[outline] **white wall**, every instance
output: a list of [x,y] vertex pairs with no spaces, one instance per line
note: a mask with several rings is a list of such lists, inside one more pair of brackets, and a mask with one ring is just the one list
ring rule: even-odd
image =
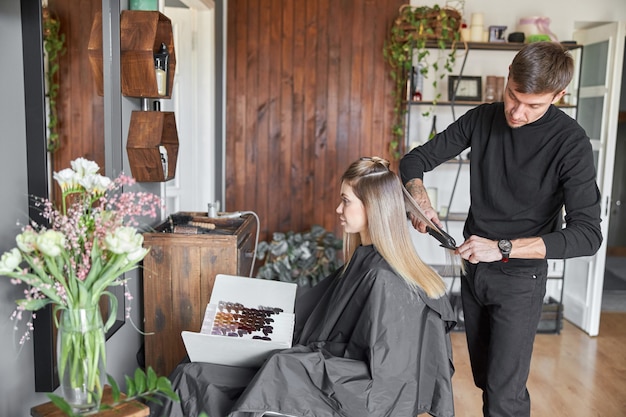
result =
[[[26,165],[26,131],[24,109],[24,90],[21,33],[20,0],[2,0],[0,4],[0,48],[3,52],[4,65],[0,65],[0,88],[3,93],[3,98],[0,102],[0,124],[2,128],[0,135],[0,143],[2,147],[0,154],[0,175],[3,179],[1,189],[3,200],[0,206],[0,254],[15,246],[15,235],[21,230],[17,223],[25,224],[28,219],[27,176]],[[33,342],[21,346],[18,341],[23,331],[15,332],[13,328],[14,324],[9,318],[15,307],[15,299],[23,297],[21,288],[12,285],[7,277],[0,277],[0,348],[0,369],[2,373],[0,380],[0,416],[13,417],[29,416],[29,407],[48,400],[44,393],[34,393]]]

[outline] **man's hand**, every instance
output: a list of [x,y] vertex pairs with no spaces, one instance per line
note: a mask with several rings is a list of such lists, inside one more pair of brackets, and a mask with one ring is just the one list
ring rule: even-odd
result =
[[[419,219],[415,217],[412,213],[409,213],[409,218],[412,224],[415,229],[422,233],[426,233],[428,225]],[[424,210],[425,215],[434,223],[441,227],[442,227],[440,222],[435,211],[431,208]]]
[[[424,212],[425,216],[438,226],[442,226],[440,222],[436,211],[432,206],[426,190],[421,179],[416,178],[409,181],[406,185],[407,190]],[[412,224],[415,229],[422,233],[426,233],[427,224],[422,221],[411,214],[409,215]]]
[[476,264],[480,262],[492,262],[502,260],[502,255],[498,247],[498,242],[477,236],[472,235],[456,249],[456,253],[466,260],[473,264]]
[[[491,240],[473,235],[457,248],[456,253],[469,262],[475,264],[479,262],[492,262],[502,260],[502,254],[499,249],[497,240]],[[511,241],[513,245],[509,258],[540,259],[545,259],[546,253],[545,243],[541,237],[531,237],[516,239]]]

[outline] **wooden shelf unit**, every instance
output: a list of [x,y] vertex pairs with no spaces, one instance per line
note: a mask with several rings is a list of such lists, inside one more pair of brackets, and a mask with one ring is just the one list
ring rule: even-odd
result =
[[[174,112],[142,111],[132,111],[131,116],[127,144],[126,148],[133,178],[141,182],[162,182],[174,178],[176,170],[179,145],[176,126],[175,116]],[[161,158],[160,146],[164,146],[167,152],[167,172],[164,172],[163,164]]]
[[[170,99],[176,68],[176,58],[171,20],[158,11],[122,10],[120,17],[120,61],[121,93],[125,96],[146,99]],[[178,152],[178,139],[174,112],[140,111],[131,114],[127,145],[127,151],[132,175],[138,182],[161,182],[173,179],[175,175]],[[88,47],[88,54],[97,89],[99,95],[103,95],[103,56],[102,13],[97,12],[93,22]],[[162,44],[166,45],[169,53],[167,77],[166,95],[159,95],[155,70],[155,54],[159,51]],[[164,173],[159,146],[163,146],[167,149],[168,169]]]
[[[164,15],[157,11],[122,10],[120,18],[121,84],[121,91],[124,96],[156,99],[171,98],[171,94],[176,66],[176,59],[171,20]],[[103,50],[102,27],[102,14],[97,12],[93,22],[88,47],[88,53],[97,88],[98,94],[103,96]],[[169,54],[167,89],[166,95],[162,96],[158,94],[155,70],[154,54],[158,52],[162,43],[166,44]]]

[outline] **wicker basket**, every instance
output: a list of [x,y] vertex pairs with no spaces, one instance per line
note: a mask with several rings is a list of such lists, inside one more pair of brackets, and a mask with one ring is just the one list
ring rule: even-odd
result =
[[[437,40],[442,39],[448,41],[453,41],[460,37],[455,35],[460,31],[462,14],[454,8],[445,7],[438,9],[422,6],[417,7],[406,4],[399,8],[399,15],[395,21],[395,26],[404,28],[403,38],[407,39],[411,36],[416,37],[415,31],[420,35],[425,35],[426,39],[431,40]],[[444,22],[448,29],[444,37],[444,32],[443,28]]]

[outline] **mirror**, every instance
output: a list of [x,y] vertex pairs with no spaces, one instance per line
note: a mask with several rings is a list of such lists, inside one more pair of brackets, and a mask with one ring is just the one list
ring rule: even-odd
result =
[[[28,187],[28,195],[48,198],[48,177],[47,146],[44,80],[44,61],[42,39],[42,11],[40,0],[21,0],[21,13],[23,46],[25,109],[27,153]],[[54,367],[54,345],[52,311],[51,305],[37,312],[34,322],[33,340],[35,372],[35,388],[37,392],[52,391],[58,386],[58,380]],[[45,221],[31,202],[29,206],[29,218],[39,222]]]
[[[47,122],[45,98],[42,11],[41,0],[20,0],[23,47],[27,163],[28,179],[28,195],[44,198],[50,198],[49,189],[49,170],[47,146]],[[51,305],[37,312],[32,337],[34,352],[35,392],[52,392],[59,386],[56,368],[56,330],[54,326]],[[115,323],[106,335],[108,340],[125,322],[125,306],[124,287],[111,287],[118,300],[118,309]],[[121,166],[121,150],[119,155],[114,151],[105,155],[107,174],[120,171],[115,168]],[[108,123],[109,129],[121,118],[121,114],[111,117],[114,112],[120,113],[119,105],[105,108],[105,119]],[[43,224],[45,221],[33,204],[29,204],[29,218]],[[103,10],[111,10],[112,16],[116,13],[113,9],[117,6],[117,13],[119,17],[119,4],[115,5],[115,1],[103,0]],[[116,91],[112,85],[109,90],[105,88],[105,100],[112,101],[107,96],[106,91]],[[109,139],[105,138],[105,142],[109,144],[113,142],[110,138],[115,136],[109,131]],[[108,32],[104,38],[110,37]]]

